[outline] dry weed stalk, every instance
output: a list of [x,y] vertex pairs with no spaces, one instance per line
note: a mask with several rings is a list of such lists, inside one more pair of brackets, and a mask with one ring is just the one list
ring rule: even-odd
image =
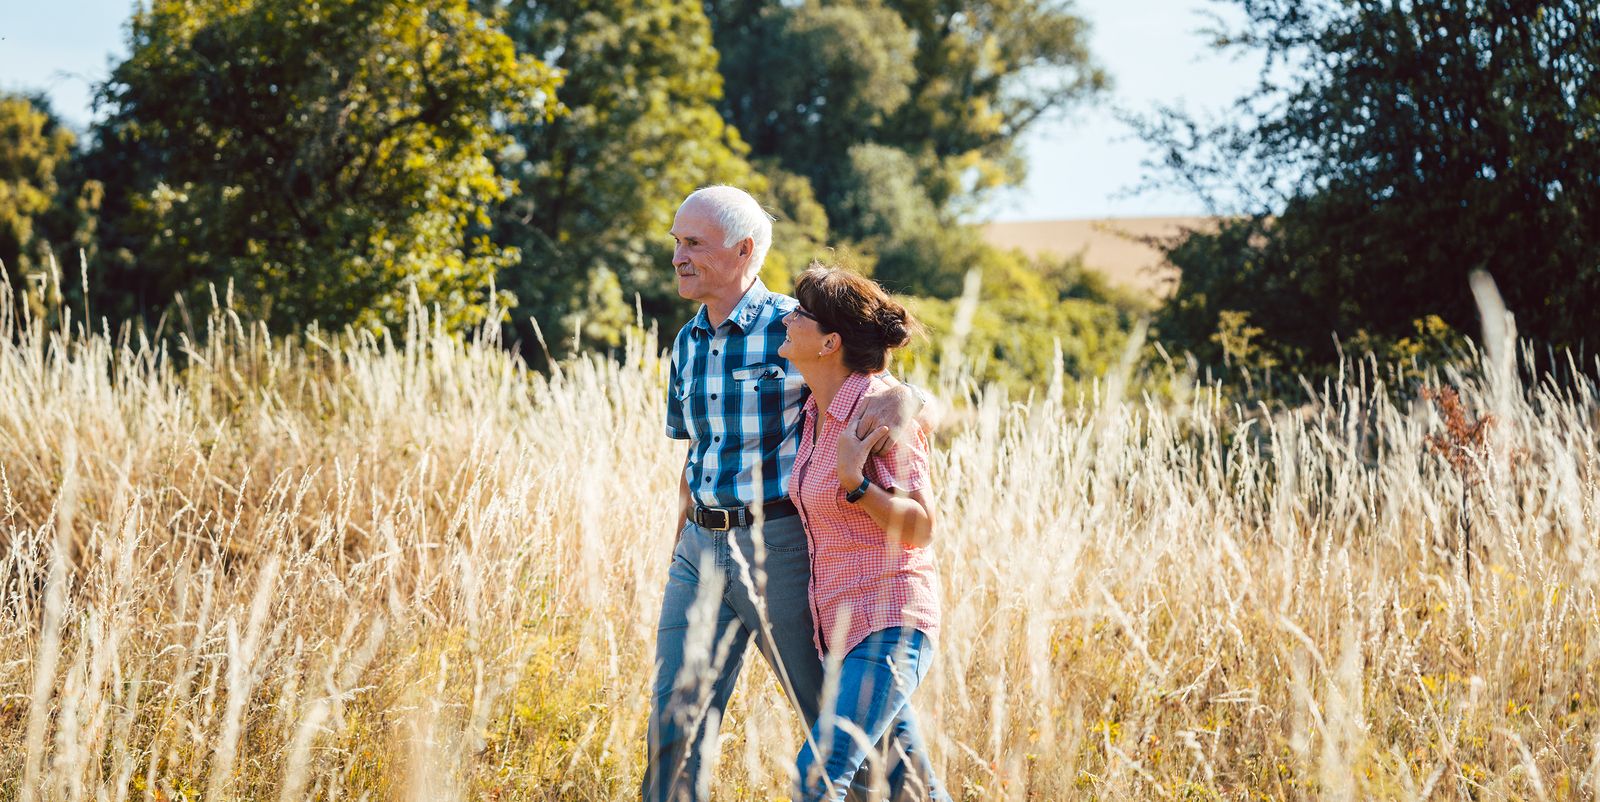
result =
[[1488,459],[1487,433],[1494,422],[1494,415],[1486,413],[1476,418],[1469,416],[1455,387],[1445,386],[1439,388],[1423,387],[1421,397],[1436,406],[1444,425],[1444,432],[1428,434],[1424,441],[1428,449],[1443,459],[1460,479],[1457,522],[1460,533],[1466,578],[1470,583],[1472,572],[1472,516],[1470,503],[1471,493],[1483,481]]

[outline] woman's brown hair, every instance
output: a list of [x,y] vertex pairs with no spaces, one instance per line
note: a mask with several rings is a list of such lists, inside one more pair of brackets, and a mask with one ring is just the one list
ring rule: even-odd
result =
[[843,268],[814,261],[795,281],[795,296],[805,310],[813,315],[824,332],[841,334],[844,365],[852,371],[871,373],[883,370],[887,363],[887,351],[908,345],[911,335],[921,327],[905,308],[891,297],[878,283]]

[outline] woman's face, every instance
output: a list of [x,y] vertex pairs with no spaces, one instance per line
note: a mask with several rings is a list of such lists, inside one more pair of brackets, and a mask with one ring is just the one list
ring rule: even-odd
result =
[[811,362],[817,360],[831,344],[831,340],[837,334],[825,334],[816,318],[802,306],[798,306],[783,319],[786,326],[786,337],[777,354],[794,362]]

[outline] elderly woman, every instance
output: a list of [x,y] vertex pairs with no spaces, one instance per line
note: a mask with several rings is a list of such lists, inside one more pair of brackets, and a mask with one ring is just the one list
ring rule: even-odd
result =
[[788,334],[778,353],[796,366],[812,392],[803,410],[802,437],[788,489],[803,522],[812,554],[810,593],[817,650],[832,665],[838,665],[838,691],[831,713],[824,708],[798,758],[800,800],[844,800],[851,779],[867,758],[869,749],[893,728],[912,752],[911,763],[929,784],[928,795],[937,800],[949,799],[933,776],[910,703],[912,693],[928,671],[940,615],[931,549],[935,518],[928,490],[928,445],[926,435],[916,425],[877,454],[871,452],[889,439],[887,427],[856,436],[861,398],[884,381],[888,351],[907,345],[914,320],[878,284],[846,270],[814,264],[797,279],[794,293],[800,304],[784,319]]

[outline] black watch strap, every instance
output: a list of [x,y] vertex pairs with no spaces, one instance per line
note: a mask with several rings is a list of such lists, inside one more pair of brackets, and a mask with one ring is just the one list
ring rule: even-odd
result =
[[871,486],[871,480],[864,477],[860,486],[848,492],[845,497],[845,500],[850,503],[855,503],[865,496]]

